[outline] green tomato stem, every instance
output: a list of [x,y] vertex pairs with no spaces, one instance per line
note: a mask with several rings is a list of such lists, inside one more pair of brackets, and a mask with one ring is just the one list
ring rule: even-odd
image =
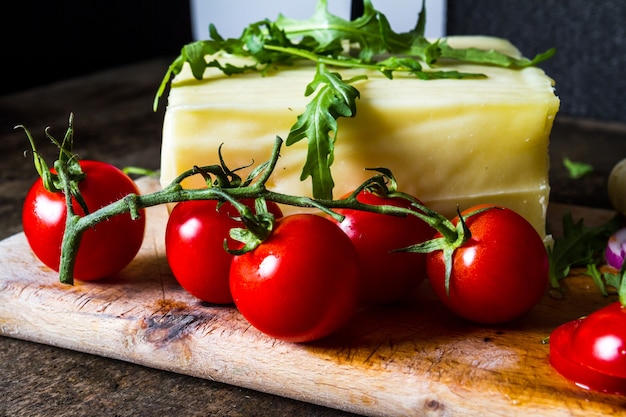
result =
[[65,230],[62,241],[61,250],[61,259],[59,267],[60,281],[63,283],[73,284],[73,271],[76,261],[80,243],[84,230],[79,228],[79,224],[82,218],[75,213],[72,198],[72,183],[67,168],[67,164],[59,163],[55,167],[63,187],[63,191],[66,202],[66,219]]

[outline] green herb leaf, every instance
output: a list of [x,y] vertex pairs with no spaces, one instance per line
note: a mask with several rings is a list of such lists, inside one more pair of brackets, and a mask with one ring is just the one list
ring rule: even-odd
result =
[[[602,274],[603,282],[606,283],[606,286],[611,287],[617,290],[621,287],[622,283],[622,277],[621,273],[606,272]],[[603,292],[601,287],[600,290],[603,295],[608,295],[608,292],[605,287]]]
[[175,76],[181,72],[186,62],[189,66],[195,79],[201,80],[204,75],[204,71],[209,67],[214,67],[218,68],[226,75],[231,75],[248,71],[258,70],[257,65],[238,67],[231,65],[221,66],[217,60],[207,62],[206,57],[217,54],[219,52],[224,52],[240,56],[248,56],[251,54],[245,49],[243,41],[236,39],[229,39],[225,40],[220,36],[215,27],[211,23],[210,28],[210,33],[215,39],[196,41],[183,46],[181,50],[181,54],[171,63],[157,91],[153,105],[153,110],[157,111],[159,98],[163,95],[168,84]]
[[577,179],[581,178],[590,173],[593,172],[593,166],[589,164],[581,162],[577,162],[573,161],[566,157],[563,160],[563,164],[568,171],[570,178]]
[[550,262],[550,284],[553,289],[560,289],[560,280],[568,275],[571,269],[579,267],[586,268],[589,275],[597,279],[594,275],[594,268],[602,262],[605,248],[609,237],[621,227],[621,219],[617,215],[604,224],[596,227],[585,227],[583,219],[575,223],[569,211],[563,217],[563,236],[555,238],[554,243],[548,250]]
[[310,46],[315,45],[311,50],[315,52],[333,50],[337,53],[343,53],[342,41],[359,44],[358,58],[368,63],[374,56],[389,49],[381,35],[379,13],[375,11],[370,1],[364,1],[364,10],[363,15],[353,21],[349,21],[328,12],[327,0],[319,0],[315,12],[308,20],[296,20],[280,15],[275,23],[291,36],[296,38],[309,39],[305,43]]
[[324,65],[318,65],[314,80],[307,86],[305,95],[309,96],[317,91],[313,99],[307,106],[304,113],[298,117],[297,122],[292,128],[286,140],[286,146],[291,145],[303,139],[308,139],[308,148],[307,157],[301,175],[301,181],[311,176],[313,197],[321,199],[332,199],[332,189],[334,185],[330,169],[333,162],[334,146],[338,128],[337,121],[338,117],[354,117],[356,113],[356,101],[360,96],[359,91],[350,84],[353,80],[343,81],[340,74],[328,71]]
[[[609,272],[602,273],[602,277],[606,283],[606,286],[613,288],[617,292],[619,300],[622,306],[626,306],[626,263],[625,261],[620,269],[617,273]],[[608,295],[608,291],[604,291],[603,295]]]
[[556,53],[556,49],[552,48],[544,52],[537,55],[532,59],[512,57],[494,50],[483,50],[475,48],[468,48],[458,49],[450,47],[445,41],[440,42],[441,54],[441,58],[453,59],[469,63],[486,64],[494,65],[503,67],[518,68],[522,68],[536,65],[550,58]]

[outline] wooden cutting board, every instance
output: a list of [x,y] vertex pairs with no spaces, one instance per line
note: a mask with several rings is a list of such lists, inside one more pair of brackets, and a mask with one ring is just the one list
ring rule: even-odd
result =
[[[148,228],[144,245],[134,262],[119,275],[96,283],[77,283],[73,286],[60,284],[56,273],[43,266],[31,253],[22,233],[0,241],[0,334],[213,380],[365,415],[378,416],[585,416],[626,415],[626,398],[589,392],[567,381],[552,369],[548,361],[549,346],[542,342],[558,325],[589,313],[613,301],[600,295],[590,280],[576,275],[565,280],[567,291],[561,301],[547,297],[529,315],[511,324],[491,327],[471,325],[454,317],[439,304],[425,283],[414,301],[404,306],[379,308],[360,312],[343,332],[325,340],[309,344],[293,344],[277,341],[258,332],[232,307],[205,305],[186,293],[173,279],[165,259],[163,237],[167,216],[165,206],[148,209]],[[607,211],[553,205],[549,216],[557,231],[563,214],[567,209],[590,225],[605,221],[613,215]],[[141,179],[142,190],[150,191],[158,186],[155,180]]]

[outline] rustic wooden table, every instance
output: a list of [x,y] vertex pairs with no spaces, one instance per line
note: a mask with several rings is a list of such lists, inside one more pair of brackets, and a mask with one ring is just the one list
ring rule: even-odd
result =
[[[158,414],[193,415],[250,416],[298,415],[303,416],[347,416],[352,414],[211,381],[148,368],[130,363],[0,336],[0,416],[64,415],[117,416],[149,416]],[[156,114],[152,110],[152,102],[156,88],[169,63],[165,60],[153,60],[6,96],[0,98],[0,240],[21,231],[20,210],[22,199],[36,175],[30,157],[23,157],[28,145],[23,131],[13,129],[16,124],[25,124],[40,141],[41,150],[51,158],[55,155],[54,149],[43,146],[44,128],[49,126],[54,136],[60,137],[64,134],[70,111],[75,114],[75,150],[82,158],[107,160],[120,167],[132,165],[158,169],[164,101]],[[626,126],[607,123],[573,120],[560,115],[553,130],[551,153],[552,201],[557,202],[604,208],[609,207],[605,184],[611,167],[626,155]],[[592,164],[596,170],[586,178],[575,180],[569,179],[561,161],[564,156]]]

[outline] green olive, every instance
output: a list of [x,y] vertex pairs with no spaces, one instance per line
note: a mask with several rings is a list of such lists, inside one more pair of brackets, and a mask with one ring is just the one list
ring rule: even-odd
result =
[[614,166],[609,176],[608,183],[608,196],[615,210],[626,215],[626,158],[623,159]]

